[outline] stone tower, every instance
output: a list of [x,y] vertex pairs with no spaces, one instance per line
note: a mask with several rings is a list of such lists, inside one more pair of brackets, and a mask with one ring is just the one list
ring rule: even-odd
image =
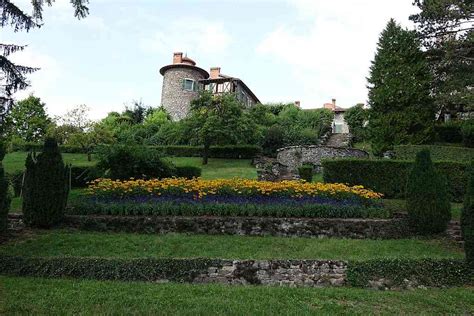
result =
[[161,104],[167,111],[173,120],[179,120],[185,118],[189,111],[191,101],[199,96],[200,82],[198,81],[209,78],[209,73],[203,69],[197,67],[195,62],[180,52],[173,53],[173,63],[165,66],[160,69],[160,72],[163,77],[163,84],[162,89]]

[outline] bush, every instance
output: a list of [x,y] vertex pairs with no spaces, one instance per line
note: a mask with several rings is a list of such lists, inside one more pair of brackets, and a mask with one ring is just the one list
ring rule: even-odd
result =
[[164,178],[171,177],[176,175],[176,168],[169,162],[162,159],[160,153],[156,150],[142,146],[120,145],[113,145],[99,148],[97,153],[98,161],[97,168],[103,172],[105,177],[116,179],[124,180],[132,178],[140,179],[155,178]]
[[435,169],[430,158],[430,154],[428,150],[423,150],[418,153],[414,164],[408,178],[406,193],[406,201],[409,221],[416,232],[426,235],[440,233],[445,231],[451,218],[451,207],[447,193],[446,182]]
[[[397,198],[401,199],[405,198],[405,192],[408,174],[412,166],[413,162],[409,161],[401,161],[385,159],[376,160],[362,159],[335,159],[335,160],[322,160],[323,172],[323,178],[326,183],[344,183],[352,186],[357,185],[362,185],[375,191],[383,194],[385,198]],[[456,162],[434,162],[435,167],[447,180],[449,196],[452,201],[458,202],[462,201],[466,192],[466,188],[468,179],[468,164]]]
[[300,178],[308,182],[312,182],[313,176],[313,166],[311,165],[307,165],[307,164],[298,168],[298,171]]
[[63,160],[55,139],[47,138],[44,145],[43,152],[38,155],[30,153],[27,158],[25,176],[23,198],[23,208],[24,220],[28,225],[38,227],[49,227],[61,221],[67,203],[68,189],[68,168],[64,166]]
[[433,161],[447,161],[470,162],[474,157],[474,149],[470,148],[451,146],[420,145],[402,145],[400,146],[395,146],[394,151],[396,159],[407,160],[414,160],[418,152],[424,149],[428,149],[430,151],[431,155]]
[[462,136],[464,145],[467,147],[473,148],[474,146],[474,120],[470,120],[465,122],[464,122],[461,129]]
[[[261,147],[254,145],[230,145],[226,146],[211,146],[209,152],[209,158],[243,159],[250,159],[260,154],[261,152]],[[202,157],[203,147],[199,146],[171,145],[169,146],[150,146],[150,148],[158,151],[164,156],[187,157]]]
[[176,167],[176,173],[177,177],[181,177],[189,179],[201,177],[202,169],[198,167],[192,166],[178,166],[180,167]]
[[435,132],[438,140],[442,142],[453,143],[458,143],[462,142],[461,125],[461,123],[456,121],[449,121],[443,124],[435,125]]
[[206,272],[209,267],[219,267],[219,260],[213,259],[117,259],[91,258],[60,258],[35,258],[13,257],[0,257],[0,274],[20,276],[41,277],[61,277],[102,280],[141,281],[155,281],[164,279],[176,282],[189,282],[193,281],[195,277],[202,273]]
[[462,234],[464,242],[464,247],[466,255],[466,259],[470,266],[474,269],[474,159],[471,163],[470,174],[470,178],[464,203],[461,216],[461,220]]
[[269,156],[271,157],[276,156],[277,150],[278,149],[284,147],[284,133],[283,129],[279,126],[275,125],[267,129],[264,135],[264,137],[262,145],[264,155]]
[[1,160],[0,161],[0,235],[6,232],[7,228],[8,220],[8,214],[10,206],[11,199],[8,190],[8,182],[6,177],[5,176],[4,171]]
[[370,281],[383,279],[392,286],[398,287],[407,285],[405,280],[409,280],[418,285],[442,287],[440,286],[460,286],[473,284],[473,273],[463,260],[443,259],[418,259],[414,260],[404,259],[376,259],[363,262],[349,262],[348,266],[347,275],[348,284],[357,287],[366,287],[370,286]]

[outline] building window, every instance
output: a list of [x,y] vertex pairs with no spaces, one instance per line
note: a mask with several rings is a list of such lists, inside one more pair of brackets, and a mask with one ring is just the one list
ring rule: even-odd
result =
[[186,78],[186,79],[183,80],[183,89],[189,91],[195,91],[196,87],[197,88],[194,80]]

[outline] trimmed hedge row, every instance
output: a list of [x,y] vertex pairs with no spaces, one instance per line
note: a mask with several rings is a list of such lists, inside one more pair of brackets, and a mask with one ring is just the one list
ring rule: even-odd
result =
[[[323,178],[326,183],[344,183],[350,185],[361,185],[372,190],[383,194],[387,198],[405,198],[405,193],[408,174],[412,167],[413,162],[409,161],[386,160],[350,159],[341,159],[337,160],[325,160],[322,162],[323,170]],[[452,201],[461,202],[466,192],[469,164],[454,162],[434,162],[435,167],[446,180],[448,185],[448,192]]]
[[474,148],[463,147],[449,146],[423,145],[401,145],[399,146],[395,146],[394,149],[396,159],[405,160],[414,160],[418,152],[424,149],[428,149],[430,151],[431,157],[433,161],[446,161],[469,162],[474,158]]
[[103,280],[140,281],[149,281],[151,282],[166,279],[175,282],[192,282],[195,277],[204,272],[211,266],[219,266],[219,261],[214,259],[203,259],[199,258],[193,259],[116,259],[71,257],[49,258],[4,257],[0,257],[0,274],[17,276],[46,277],[59,278],[64,277]]
[[84,199],[71,202],[71,207],[67,212],[74,215],[124,215],[147,216],[151,215],[158,216],[248,216],[271,217],[292,217],[323,218],[389,218],[391,214],[387,209],[381,207],[361,205],[346,205],[343,203],[333,204],[320,204],[314,203],[300,204],[296,203],[292,204],[222,203],[182,203],[170,201],[165,201],[161,202],[157,201],[141,202],[134,201],[112,202],[103,202]]
[[470,269],[465,260],[445,259],[377,259],[373,260],[358,262],[348,262],[347,278],[348,284],[357,287],[368,287],[371,281],[376,281],[382,279],[389,283],[391,287],[403,287],[406,283],[405,279],[420,285],[437,287],[446,286],[457,286],[473,284],[474,280],[474,270]]
[[[254,145],[228,145],[226,146],[211,146],[209,153],[209,158],[243,159],[250,159],[262,153],[261,147]],[[198,157],[202,156],[203,147],[199,146],[173,146],[147,146],[157,150],[164,156],[189,157]],[[9,147],[11,151],[29,151],[33,150],[39,152],[43,149],[43,145],[38,143],[26,143],[22,144],[13,144]],[[62,153],[87,153],[87,151],[80,147],[76,146],[62,145],[60,149]]]
[[[224,260],[199,258],[195,259],[117,259],[66,257],[36,258],[18,257],[0,257],[0,274],[5,275],[37,277],[90,279],[99,280],[141,281],[155,282],[162,280],[168,280],[174,282],[192,282],[201,274],[205,274],[210,267],[222,268]],[[407,285],[407,280],[411,284],[436,287],[472,285],[474,280],[474,274],[464,261],[451,259],[417,259],[413,260],[403,259],[378,259],[369,261],[355,262],[349,262],[346,273],[346,285],[357,287],[372,287],[371,281],[384,280],[384,284],[390,287],[403,287]],[[247,278],[251,283],[259,284],[259,280],[255,278]]]

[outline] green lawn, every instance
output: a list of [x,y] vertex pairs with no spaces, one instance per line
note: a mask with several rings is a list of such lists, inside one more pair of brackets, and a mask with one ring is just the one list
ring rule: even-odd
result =
[[350,288],[300,288],[177,284],[154,284],[150,283],[30,278],[0,277],[0,314],[72,314],[89,315],[102,314],[213,315],[257,315],[358,314],[362,315],[377,314],[474,314],[474,292],[472,288],[435,289],[404,291],[379,291]]
[[86,257],[97,256],[109,258],[190,258],[201,257],[231,259],[329,259],[362,260],[377,258],[420,258],[424,257],[441,258],[463,258],[463,252],[449,241],[441,240],[408,239],[396,240],[373,240],[339,239],[334,238],[326,239],[271,237],[226,236],[192,235],[177,234],[157,235],[152,235],[117,233],[106,233],[84,232],[72,230],[55,230],[51,231],[38,231],[0,246],[0,255],[37,256],[71,256]]
[[[27,152],[14,152],[6,155],[3,161],[3,164],[7,173],[22,170],[24,169],[25,161],[27,156]],[[63,158],[66,163],[72,164],[76,166],[90,166],[96,163],[93,158],[91,162],[87,161],[87,154],[79,154],[63,153]]]
[[207,165],[202,165],[202,159],[198,157],[170,157],[169,160],[177,166],[196,166],[202,168],[202,178],[206,179],[227,178],[231,178],[236,177],[243,178],[256,179],[257,175],[255,166],[251,166],[251,160],[247,159],[220,159],[210,158]]
[[[9,213],[21,213],[22,211],[22,200],[20,197],[16,197],[12,199],[12,200]],[[70,202],[81,197],[83,193],[84,189],[72,189],[69,194],[68,201]]]

